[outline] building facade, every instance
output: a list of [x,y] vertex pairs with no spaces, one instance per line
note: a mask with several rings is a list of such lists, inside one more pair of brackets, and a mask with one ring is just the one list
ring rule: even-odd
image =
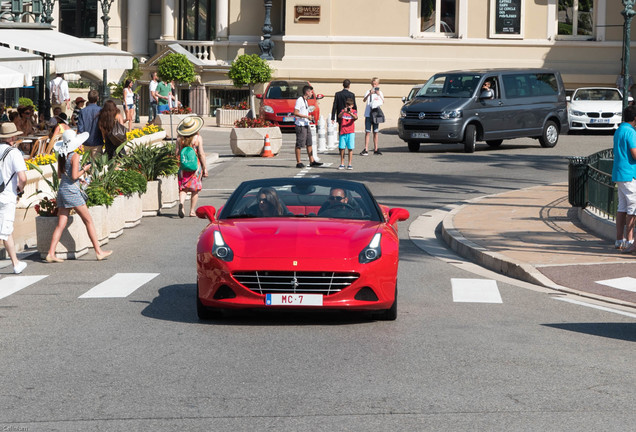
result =
[[[324,94],[323,111],[328,114],[333,93],[339,90],[343,79],[351,79],[353,93],[362,95],[369,85],[370,77],[380,76],[388,119],[396,118],[401,101],[413,84],[424,82],[434,73],[454,69],[513,67],[545,67],[560,70],[568,88],[590,85],[615,85],[621,70],[623,35],[622,2],[615,0],[347,0],[115,0],[111,13],[110,34],[113,46],[127,51],[144,61],[142,69],[151,71],[166,52],[187,52],[198,73],[197,93],[206,99],[196,101],[202,114],[213,114],[215,108],[244,97],[246,91],[233,88],[226,75],[232,61],[242,53],[260,53],[266,9],[270,12],[274,77],[280,79],[304,79],[310,81],[318,93]],[[57,7],[60,30],[72,29],[86,36],[99,38],[102,27],[98,0],[60,0]]]

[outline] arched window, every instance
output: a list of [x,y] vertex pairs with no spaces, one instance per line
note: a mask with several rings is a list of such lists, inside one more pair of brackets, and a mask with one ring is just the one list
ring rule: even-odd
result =
[[195,40],[200,41],[213,40],[215,37],[216,15],[216,0],[181,0],[179,3],[179,39],[184,40]]

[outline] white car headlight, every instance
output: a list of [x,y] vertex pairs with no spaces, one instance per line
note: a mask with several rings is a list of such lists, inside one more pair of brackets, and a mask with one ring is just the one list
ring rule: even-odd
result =
[[263,106],[263,111],[267,113],[273,114],[274,113],[274,109],[270,106],[266,105]]
[[308,112],[311,113],[313,113],[314,112],[316,107],[314,106],[309,106],[308,108]]
[[381,233],[376,233],[369,244],[360,252],[359,257],[359,262],[363,264],[365,263],[369,263],[378,259],[381,257]]
[[407,115],[407,113],[403,110],[400,111],[400,116],[401,118],[405,118]]
[[212,250],[212,254],[217,258],[224,261],[229,262],[233,260],[233,252],[231,248],[226,244],[220,231],[214,231],[214,241]]
[[570,115],[579,116],[584,116],[585,114],[584,112],[576,110],[570,110]]
[[462,111],[460,110],[455,110],[451,111],[443,111],[441,114],[441,118],[444,119],[452,119],[461,118],[462,116]]

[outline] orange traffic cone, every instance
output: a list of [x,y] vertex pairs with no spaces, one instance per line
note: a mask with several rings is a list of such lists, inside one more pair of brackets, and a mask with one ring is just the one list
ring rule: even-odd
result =
[[262,157],[273,157],[275,156],[272,151],[269,136],[270,135],[266,134],[265,139],[264,149],[263,150]]

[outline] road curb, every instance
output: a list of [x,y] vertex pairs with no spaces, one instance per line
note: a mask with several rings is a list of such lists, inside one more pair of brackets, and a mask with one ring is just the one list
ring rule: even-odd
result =
[[[613,298],[586,292],[563,286],[555,283],[538,270],[530,263],[514,260],[502,254],[491,251],[467,239],[454,225],[454,217],[466,207],[488,196],[484,196],[467,201],[450,210],[441,222],[441,235],[448,246],[457,254],[483,267],[509,277],[569,294],[636,309],[636,304]],[[418,219],[411,224],[418,224]]]

